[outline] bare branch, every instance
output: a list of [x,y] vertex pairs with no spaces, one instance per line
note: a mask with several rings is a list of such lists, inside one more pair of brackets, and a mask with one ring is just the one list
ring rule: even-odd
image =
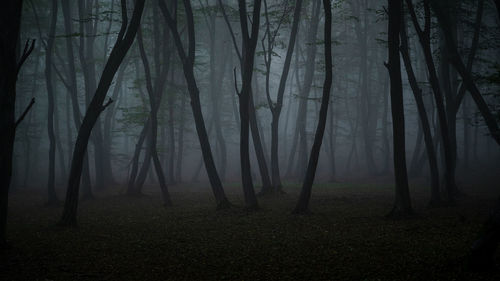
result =
[[21,123],[27,114],[34,104],[35,102],[35,98],[33,97],[30,102],[29,104],[26,108],[22,114],[16,122],[15,125],[15,129]]
[[101,111],[104,111],[112,102],[113,104],[113,101],[110,97],[109,100],[102,106]]
[[24,63],[28,57],[29,57],[33,50],[35,45],[36,39],[32,39],[30,45],[30,39],[26,40],[25,46],[21,57],[19,61],[17,66],[16,75],[18,75],[21,68]]

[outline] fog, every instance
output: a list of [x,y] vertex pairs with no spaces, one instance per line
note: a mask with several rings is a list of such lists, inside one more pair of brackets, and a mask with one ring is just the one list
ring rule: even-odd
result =
[[[399,218],[421,212],[429,204],[435,207],[470,206],[480,192],[490,210],[498,193],[500,156],[498,124],[500,120],[499,92],[500,40],[498,1],[382,1],[352,0],[314,1],[303,0],[230,1],[224,0],[174,1],[79,0],[71,1],[44,0],[23,2],[16,52],[18,59],[31,50],[18,73],[15,94],[15,116],[20,117],[34,97],[35,102],[16,125],[12,159],[12,177],[5,187],[19,203],[19,194],[36,194],[39,206],[46,203],[56,207],[55,219],[63,212],[59,225],[76,225],[81,207],[78,203],[125,195],[137,201],[145,194],[160,206],[182,206],[193,191],[193,198],[215,198],[210,208],[224,209],[233,204],[245,206],[246,210],[258,210],[268,196],[276,200],[282,195],[295,206],[294,213],[308,213],[311,190],[314,198],[316,185],[335,193],[337,186],[362,186],[368,193],[386,185],[393,215]],[[331,2],[331,15],[327,16],[322,2]],[[391,38],[391,16],[394,24],[399,30]],[[402,83],[398,93],[397,75]],[[37,41],[29,51],[32,38]],[[331,31],[331,42],[325,39]]]

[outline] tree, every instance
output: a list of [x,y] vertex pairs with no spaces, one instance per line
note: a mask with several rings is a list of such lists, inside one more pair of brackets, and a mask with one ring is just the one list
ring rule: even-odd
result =
[[325,14],[324,40],[325,58],[325,78],[323,86],[323,92],[321,102],[321,106],[319,114],[319,118],[314,140],[309,159],[299,199],[293,213],[298,214],[302,214],[308,212],[309,199],[310,199],[312,187],[314,180],[324,133],[326,125],[330,95],[333,76],[332,71],[332,54],[331,45],[332,40],[331,33],[332,23],[331,4],[330,0],[323,0],[323,6]]
[[104,103],[105,97],[113,79],[119,67],[133,42],[140,24],[145,0],[136,0],[130,22],[128,22],[127,7],[126,0],[121,0],[122,18],[121,27],[114,46],[110,54],[103,71],[97,88],[88,107],[79,130],[73,152],[73,157],[72,159],[64,209],[59,225],[64,226],[69,226],[76,225],[77,219],[76,219],[78,203],[80,181],[83,163],[91,132],[100,115],[113,100],[109,100],[105,105]]
[[178,54],[183,66],[184,75],[186,80],[191,100],[191,106],[195,122],[196,131],[198,136],[202,152],[203,158],[209,179],[216,201],[217,209],[225,209],[230,207],[230,203],[227,199],[219,176],[215,165],[204,121],[199,95],[199,90],[194,75],[195,45],[194,22],[191,4],[189,0],[183,1],[186,14],[188,37],[188,47],[187,54],[184,49],[177,26],[177,6],[175,2],[174,13],[173,17],[164,1],[165,0],[158,0],[159,6],[166,22],[171,31]]
[[[262,46],[264,53],[264,60],[266,68],[266,93],[268,105],[272,113],[271,130],[271,172],[273,189],[277,192],[281,192],[282,186],[279,167],[278,146],[278,137],[279,121],[283,104],[283,98],[293,53],[299,25],[302,4],[302,0],[296,0],[293,18],[292,28],[289,39],[288,47],[277,93],[276,103],[273,102],[270,95],[269,86],[271,63],[273,55],[273,49],[278,31],[279,31],[279,27],[272,32],[271,31],[267,5],[267,1],[264,0],[266,20],[266,30],[265,35],[267,39],[267,48],[266,48],[263,39]],[[285,17],[286,13],[285,10],[282,17]],[[281,25],[282,18],[279,25]]]
[[[70,1],[61,1],[64,21],[64,28],[66,36],[66,53],[67,57],[66,59],[68,66],[66,81],[68,91],[71,98],[71,103],[73,115],[73,121],[77,131],[81,126],[82,116],[78,99],[78,89],[76,73],[75,58],[74,50],[73,46],[74,44],[72,36],[73,32],[72,17]],[[91,196],[91,186],[89,161],[87,156],[85,156],[82,174],[82,192],[84,197],[88,197]]]
[[429,164],[429,170],[431,177],[431,193],[430,206],[438,206],[442,204],[439,187],[439,180],[438,163],[431,132],[430,125],[425,107],[424,101],[422,95],[422,91],[419,86],[412,66],[408,44],[408,39],[406,29],[406,22],[404,18],[404,12],[401,16],[402,19],[402,23],[400,35],[401,41],[401,46],[400,50],[403,60],[407,75],[416,103],[422,131],[424,137],[425,147]]
[[[306,132],[307,112],[307,107],[309,100],[309,95],[314,77],[316,53],[317,49],[316,39],[320,17],[320,1],[312,1],[312,10],[306,33],[306,65],[304,79],[303,83],[299,86],[299,104],[296,121],[295,131],[292,145],[288,160],[288,166],[285,176],[288,177],[294,173],[295,175],[300,174],[302,177],[307,160],[307,136]],[[295,155],[298,149],[298,157],[297,162],[294,162]],[[295,173],[293,171],[293,164],[297,164]]]
[[429,0],[424,0],[424,6],[425,20],[424,29],[421,28],[411,0],[405,0],[410,13],[413,24],[418,36],[424,55],[428,71],[428,78],[432,88],[437,109],[438,115],[439,125],[442,141],[442,145],[444,154],[445,166],[445,186],[447,193],[447,201],[453,204],[456,191],[455,176],[453,166],[453,158],[448,125],[444,102],[443,94],[440,86],[435,64],[432,54],[431,45],[431,18],[429,4]]
[[435,13],[441,28],[445,31],[443,33],[448,52],[447,58],[462,78],[465,85],[468,91],[471,95],[484,120],[493,139],[500,145],[500,129],[496,120],[480,92],[473,78],[471,73],[467,68],[463,62],[457,48],[457,45],[450,31],[451,29],[450,17],[445,12],[445,8],[437,1],[433,0],[429,0]]
[[[172,205],[165,178],[158,155],[157,148],[157,142],[158,120],[157,116],[162,96],[164,89],[165,81],[169,68],[169,64],[164,65],[161,68],[158,64],[160,59],[159,54],[155,51],[155,60],[158,66],[156,69],[160,73],[156,73],[156,78],[153,84],[149,62],[145,50],[141,28],[139,28],[137,36],[139,48],[140,56],[143,63],[144,70],[146,77],[146,83],[150,104],[150,119],[151,125],[149,139],[150,139],[149,148],[159,182],[165,207]],[[161,38],[155,37],[154,40],[154,47],[157,51],[160,47],[160,42]],[[167,46],[163,46],[164,54],[165,55],[164,59],[167,60],[168,56],[168,51]],[[149,159],[145,161],[150,161]]]
[[388,14],[389,18],[388,29],[388,45],[389,57],[387,65],[390,78],[390,87],[391,105],[393,125],[394,166],[395,178],[395,200],[393,208],[389,214],[392,217],[412,215],[413,211],[411,205],[408,183],[405,149],[405,131],[404,114],[403,93],[400,60],[399,52],[400,44],[400,37],[402,9],[402,2],[398,0],[388,0]]
[[[257,118],[255,110],[254,99],[253,94],[251,92],[249,102],[249,118],[250,128],[252,135],[252,140],[253,142],[262,182],[262,188],[258,195],[264,195],[268,193],[272,188],[272,184],[267,165],[261,138],[257,122]],[[230,23],[223,4],[221,0],[218,0],[219,6],[220,7],[225,21],[229,31],[234,48],[239,60],[240,68],[243,68],[243,61],[241,53],[237,44],[235,34]],[[234,116],[238,125],[241,125],[240,119],[238,115],[238,111],[235,99],[235,95],[231,95],[232,99],[233,105]],[[237,128],[241,130],[240,126]],[[243,72],[240,73],[243,75]]]
[[238,93],[239,100],[240,124],[240,155],[242,182],[246,207],[249,209],[257,209],[258,205],[252,181],[249,151],[249,110],[251,95],[251,85],[253,70],[255,51],[257,45],[260,19],[260,14],[261,0],[255,0],[253,4],[253,8],[251,26],[251,30],[249,34],[247,9],[245,0],[238,0],[240,21],[242,36],[242,56],[243,60],[242,77],[242,84],[241,89]]
[[57,0],[52,0],[51,16],[49,32],[46,46],[45,72],[47,92],[48,102],[48,118],[47,127],[50,146],[49,151],[48,184],[48,205],[53,205],[58,204],[58,199],[55,190],[55,163],[56,143],[54,131],[54,91],[52,77],[52,55],[55,36],[55,32],[57,20]]
[[9,0],[3,3],[0,12],[0,132],[2,132],[0,139],[0,179],[0,247],[4,246],[6,242],[6,228],[8,205],[8,199],[13,167],[12,163],[16,128],[26,115],[34,103],[34,99],[32,99],[29,105],[17,121],[15,117],[16,85],[18,75],[22,66],[33,50],[35,41],[26,41],[23,51],[19,57],[18,46],[20,39],[20,24],[23,1]]

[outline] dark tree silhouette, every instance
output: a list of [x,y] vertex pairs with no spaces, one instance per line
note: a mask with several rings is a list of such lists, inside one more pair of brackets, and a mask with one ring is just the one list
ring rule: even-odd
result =
[[[164,65],[159,69],[160,73],[156,73],[156,78],[153,86],[153,81],[148,58],[144,46],[144,42],[141,29],[139,27],[137,38],[141,60],[142,60],[146,78],[146,86],[149,98],[150,106],[150,115],[151,125],[149,139],[149,148],[150,152],[158,179],[163,200],[164,206],[170,206],[172,205],[165,178],[158,155],[157,148],[157,142],[158,120],[157,116],[164,88],[165,82],[169,67],[169,63]],[[162,38],[154,38],[155,42],[154,47],[158,49],[160,48],[159,40]],[[159,55],[156,55],[155,58],[158,63],[159,60]],[[168,50],[166,46],[163,46],[163,50]]]
[[115,75],[119,67],[133,42],[139,26],[142,15],[145,0],[136,0],[130,23],[128,20],[126,0],[121,0],[122,16],[122,20],[121,27],[114,46],[106,63],[96,90],[88,107],[77,136],[72,159],[64,209],[59,225],[64,226],[69,226],[76,225],[77,221],[77,212],[80,180],[82,172],[83,163],[91,132],[99,116],[112,101],[111,99],[105,104],[103,104],[108,90]]
[[308,207],[310,199],[312,187],[314,180],[324,133],[326,125],[331,88],[333,76],[332,71],[332,57],[331,42],[332,40],[331,35],[332,23],[331,4],[330,0],[323,0],[323,6],[325,14],[324,40],[325,58],[325,78],[323,86],[323,91],[319,116],[318,125],[316,131],[314,140],[309,159],[306,172],[299,199],[293,213],[298,214],[308,213],[309,209]]
[[18,48],[19,43],[21,14],[23,5],[23,1],[13,0],[8,0],[3,2],[0,11],[0,130],[1,134],[0,139],[0,226],[0,247],[6,244],[6,228],[8,205],[8,198],[13,168],[12,165],[16,127],[24,118],[33,104],[34,98],[16,122],[15,115],[16,85],[18,74],[22,66],[33,50],[35,41],[30,42],[27,40],[23,51],[19,57]]
[[445,164],[445,182],[447,194],[447,199],[449,203],[453,203],[456,191],[455,177],[452,151],[450,141],[450,136],[448,126],[448,122],[445,109],[443,93],[440,86],[435,64],[432,54],[431,45],[431,39],[430,35],[431,29],[431,17],[429,5],[429,0],[424,0],[425,23],[423,31],[421,28],[411,0],[405,0],[410,13],[413,24],[418,36],[424,55],[429,75],[429,79],[433,92],[438,114],[439,126],[442,140]]
[[191,105],[195,122],[196,130],[199,140],[205,165],[209,179],[216,201],[217,209],[224,209],[230,207],[230,203],[227,199],[219,176],[215,165],[206,128],[203,117],[199,95],[199,90],[194,76],[195,44],[194,22],[191,4],[189,0],[183,0],[186,15],[188,34],[188,50],[186,55],[177,26],[177,7],[175,3],[175,13],[173,17],[164,1],[165,0],[158,0],[159,6],[166,22],[171,31],[177,51],[183,66],[184,74],[187,83],[191,101]]
[[439,1],[433,0],[429,0],[435,13],[439,23],[444,32],[443,33],[444,37],[449,53],[447,53],[447,58],[461,76],[468,91],[471,95],[487,126],[493,139],[500,145],[500,129],[497,122],[488,105],[481,94],[473,78],[471,73],[463,62],[457,48],[457,45],[450,31],[451,27],[449,16],[445,12],[446,10]]
[[46,52],[45,63],[45,72],[48,103],[47,111],[48,117],[47,128],[49,139],[49,155],[48,178],[47,188],[48,194],[48,198],[47,205],[54,205],[58,204],[58,199],[55,190],[55,165],[56,143],[54,129],[54,91],[52,75],[52,59],[55,35],[55,31],[57,22],[57,0],[52,0],[52,4],[49,30],[47,42],[45,45]]
[[243,64],[242,70],[242,84],[241,89],[238,93],[240,104],[239,102],[240,122],[240,154],[242,182],[246,207],[249,209],[254,209],[258,208],[258,203],[256,198],[251,175],[251,171],[249,151],[249,110],[251,95],[251,84],[253,71],[255,51],[258,39],[260,19],[260,14],[261,0],[255,0],[253,4],[253,9],[250,34],[248,27],[248,17],[246,4],[245,0],[238,0],[240,22],[242,35],[242,59]]
[[267,47],[262,43],[265,53],[264,60],[266,68],[266,93],[268,105],[272,113],[271,130],[271,171],[273,188],[275,192],[282,192],[282,186],[279,166],[278,147],[278,140],[279,133],[278,129],[281,112],[283,105],[283,99],[292,57],[299,26],[300,16],[302,5],[302,0],[298,0],[295,4],[292,27],[290,34],[285,60],[278,88],[276,102],[272,101],[269,90],[270,71],[271,67],[271,61],[273,54],[273,50],[276,35],[279,29],[271,33],[266,1],[264,1],[266,10],[266,31],[265,35],[268,42]]
[[391,103],[393,127],[394,164],[395,180],[395,200],[393,208],[389,214],[392,217],[412,215],[413,211],[411,205],[408,183],[405,149],[405,132],[404,113],[403,94],[400,59],[399,51],[400,45],[400,37],[402,9],[402,1],[396,0],[388,0],[388,14],[389,18],[388,29],[388,47],[389,53],[387,66],[390,78],[390,85]]
[[407,34],[406,29],[406,22],[404,19],[404,12],[401,16],[402,20],[401,35],[401,46],[400,50],[403,60],[407,75],[416,103],[422,131],[424,137],[425,147],[429,164],[429,170],[431,177],[431,193],[430,206],[437,206],[442,205],[439,187],[439,177],[437,157],[434,147],[430,125],[425,107],[421,89],[418,84],[412,65],[409,51]]

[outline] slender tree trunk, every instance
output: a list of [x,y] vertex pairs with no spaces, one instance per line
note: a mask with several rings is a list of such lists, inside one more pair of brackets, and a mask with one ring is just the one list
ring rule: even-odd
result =
[[303,176],[305,171],[305,166],[308,158],[307,155],[307,134],[306,130],[307,116],[307,109],[309,96],[314,76],[316,52],[317,48],[315,43],[318,29],[321,8],[319,1],[314,1],[312,5],[312,15],[309,27],[307,31],[307,38],[306,65],[304,81],[300,93],[299,107],[297,115],[296,130],[298,130],[298,155],[297,168],[295,172],[295,175]]
[[408,79],[416,102],[420,123],[421,130],[424,136],[425,146],[429,163],[429,170],[431,177],[431,193],[430,206],[438,206],[442,204],[439,188],[439,182],[438,165],[436,153],[434,149],[430,126],[422,95],[422,91],[418,85],[418,83],[411,62],[408,44],[408,40],[406,30],[406,22],[404,19],[404,14],[401,14],[402,21],[401,32],[401,46],[400,50],[407,74]]
[[278,146],[279,142],[279,121],[283,104],[283,98],[294,49],[299,26],[300,16],[302,5],[302,0],[297,0],[295,5],[292,28],[289,39],[287,51],[279,85],[277,94],[276,103],[272,102],[269,92],[269,80],[272,54],[274,39],[271,34],[269,26],[269,20],[267,12],[267,3],[266,6],[267,34],[269,43],[268,46],[268,51],[266,63],[267,67],[266,78],[266,88],[268,104],[271,110],[272,115],[271,128],[271,161],[272,181],[273,189],[277,192],[282,192],[282,186],[279,165],[279,158],[278,154],[279,150]]
[[388,0],[388,13],[389,17],[388,30],[389,58],[387,66],[390,76],[391,106],[393,127],[394,160],[395,182],[395,200],[394,207],[388,215],[392,217],[397,216],[404,216],[411,215],[413,212],[411,205],[408,183],[406,164],[405,145],[405,131],[404,114],[403,93],[399,50],[400,46],[400,37],[402,9],[402,2],[398,0]]
[[[464,84],[474,100],[488,128],[493,139],[500,145],[500,129],[496,120],[476,85],[471,73],[464,64],[459,53],[458,52],[456,44],[452,35],[450,32],[445,32],[443,33],[448,49],[448,59],[462,78]],[[432,6],[442,30],[448,31],[451,29],[450,19],[441,5],[435,0],[429,0]]]
[[413,23],[419,37],[427,65],[429,76],[429,81],[433,90],[435,100],[438,114],[439,125],[442,141],[442,145],[445,163],[445,179],[447,195],[447,200],[452,204],[454,203],[455,191],[456,189],[455,184],[455,180],[452,168],[453,164],[453,159],[448,124],[443,97],[438,78],[430,44],[430,11],[427,0],[424,2],[425,16],[425,25],[424,30],[421,29],[416,15],[411,0],[407,0],[406,2],[409,9]]
[[49,139],[48,174],[47,192],[48,197],[47,205],[55,205],[59,202],[55,189],[55,165],[56,143],[54,129],[54,90],[52,76],[52,55],[54,44],[56,24],[57,22],[57,0],[52,0],[50,24],[46,48],[45,65],[45,73],[48,103],[48,107],[47,112],[48,116],[47,129]]
[[252,99],[251,84],[253,71],[255,50],[258,38],[261,0],[254,0],[251,31],[248,30],[246,0],[238,0],[240,22],[242,33],[242,63],[242,88],[239,93],[239,107],[241,127],[240,134],[240,155],[242,182],[246,208],[249,209],[254,209],[258,208],[257,199],[255,195],[252,179],[249,152],[249,121],[250,99]]
[[[73,114],[73,119],[75,126],[77,130],[81,127],[81,113],[78,98],[78,92],[76,74],[75,59],[73,45],[73,40],[71,36],[66,36],[66,47],[68,66],[68,79],[70,87],[69,93],[71,97],[71,102]],[[64,21],[65,30],[65,34],[73,34],[72,21],[72,16],[71,9],[69,1],[61,1]],[[88,160],[86,156],[85,159],[82,175],[82,189],[87,192],[90,196],[91,184]]]
[[314,180],[324,133],[326,125],[328,110],[332,80],[332,63],[331,36],[332,22],[331,5],[330,0],[323,0],[323,4],[325,15],[324,40],[325,56],[325,78],[323,86],[323,91],[317,129],[316,130],[315,136],[306,172],[299,199],[293,213],[298,214],[302,214],[309,211],[308,207],[310,199],[312,187]]
[[185,115],[185,104],[186,98],[184,94],[184,92],[181,98],[181,100],[180,117],[178,133],[178,144],[176,164],[176,175],[175,177],[178,183],[183,182],[182,177],[183,152],[184,150],[183,147],[184,143]]
[[164,1],[165,0],[158,0],[159,6],[164,17],[172,33],[177,50],[183,66],[184,74],[191,100],[191,106],[195,122],[196,131],[198,136],[207,172],[216,201],[217,209],[224,209],[230,207],[230,203],[227,199],[219,176],[215,165],[211,149],[210,144],[203,117],[199,95],[199,90],[194,75],[195,44],[194,23],[193,14],[190,1],[186,0],[183,1],[186,14],[189,41],[187,54],[184,48],[177,27],[177,19],[173,19]]
[[85,154],[92,129],[96,123],[99,116],[104,110],[111,100],[107,104],[103,104],[106,94],[117,71],[125,56],[133,42],[139,26],[142,15],[145,0],[136,0],[132,16],[129,24],[127,18],[126,0],[121,0],[122,12],[122,25],[115,44],[105,65],[99,84],[86,112],[79,130],[74,149],[73,154],[64,209],[59,225],[64,226],[69,226],[76,225],[76,216],[77,212],[79,188]]
[[[0,48],[2,51],[0,53],[0,130],[2,133],[0,137],[0,170],[0,249],[6,244],[6,229],[8,205],[8,197],[12,174],[14,145],[16,125],[20,122],[25,115],[21,115],[20,119],[15,120],[16,83],[18,73],[23,63],[28,57],[34,46],[34,40],[30,47],[27,41],[24,51],[19,59],[18,54],[18,50],[22,5],[22,1],[17,1],[10,0],[2,2],[2,9],[0,9]],[[27,113],[28,107],[24,113]],[[31,104],[35,102],[33,99]]]
[[[159,160],[156,145],[157,147],[157,129],[158,131],[157,114],[158,110],[161,103],[161,99],[164,88],[164,82],[166,78],[168,69],[168,63],[161,68],[158,68],[159,73],[156,73],[156,80],[153,87],[153,83],[148,59],[145,51],[141,28],[139,27],[137,37],[141,59],[143,63],[146,79],[147,90],[149,98],[151,111],[150,115],[151,125],[150,134],[149,155],[151,155],[160,186],[160,188],[162,195],[164,206],[172,206],[165,177]],[[155,37],[154,47],[157,51],[160,47],[159,38]],[[155,52],[155,60],[159,62],[159,54]],[[166,45],[162,47],[166,49]]]

